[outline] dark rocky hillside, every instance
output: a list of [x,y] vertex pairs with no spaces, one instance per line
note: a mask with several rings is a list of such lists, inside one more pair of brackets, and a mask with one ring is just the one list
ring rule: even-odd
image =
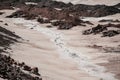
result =
[[88,5],[76,4],[78,5],[74,5],[70,7],[64,9],[64,11],[67,11],[73,15],[83,16],[88,17],[101,17],[109,15],[114,15],[112,14],[120,13],[120,10],[112,6],[100,5],[93,5],[95,6]]
[[[85,22],[79,19],[81,17],[101,17],[111,15],[118,13],[120,13],[120,10],[117,8],[113,6],[99,5],[89,5],[77,4],[75,5],[71,3],[66,3],[68,4],[61,2],[49,0],[23,0],[15,1],[13,0],[12,4],[11,5],[15,7],[19,7],[21,9],[20,10],[15,12],[11,15],[6,17],[12,18],[13,17],[17,18],[18,17],[24,17],[26,19],[39,19],[37,20],[41,23],[50,23],[54,26],[58,26],[58,29],[69,29],[73,27],[74,26],[80,25],[85,26],[86,24],[90,24],[90,25],[93,23],[89,22]],[[27,2],[35,2],[38,4],[36,5],[30,4],[28,5],[24,3]],[[51,20],[59,20],[56,22],[51,22]],[[43,17],[48,19],[47,20],[47,21],[43,19]],[[18,4],[19,1],[19,6],[18,5],[16,6],[15,4]],[[57,23],[57,25],[53,25],[55,24]],[[8,2],[9,4],[9,1]]]
[[[0,77],[4,79],[13,80],[42,80],[40,77],[39,79],[40,75],[38,72],[38,68],[37,67],[33,68],[30,67],[25,64],[24,62],[20,63],[11,58],[8,52],[5,51],[8,49],[10,49],[10,45],[20,41],[17,40],[21,38],[13,32],[10,31],[0,26]],[[37,76],[33,76],[30,74],[29,73],[35,74]]]
[[35,2],[39,4],[35,7],[38,8],[47,8],[52,9],[50,8],[54,9],[52,8],[58,8],[62,9],[62,12],[68,12],[66,13],[71,14],[75,16],[76,14],[76,16],[80,16],[95,17],[100,17],[110,15],[112,15],[116,13],[120,13],[120,10],[115,7],[119,7],[119,4],[118,4],[114,6],[98,5],[88,5],[78,4],[74,5],[71,3],[66,4],[66,3],[56,1],[48,0],[1,0],[0,3],[1,8],[4,7],[2,8],[6,7],[11,6],[9,7],[13,6],[11,7],[15,6],[14,7],[22,4],[22,5],[24,4],[25,6],[25,2]]
[[[3,47],[9,47],[9,45],[13,43],[18,42],[17,39],[17,38],[21,38],[20,37],[16,35],[12,32],[2,27],[0,27],[0,46]],[[4,35],[3,36],[3,34],[4,34]]]
[[[79,19],[79,17],[75,16],[70,16],[69,13],[61,11],[55,10],[57,9],[47,7],[43,8],[40,8],[36,6],[30,5],[29,6],[25,6],[21,7],[21,10],[17,11],[11,15],[6,17],[11,18],[15,17],[14,18],[22,17],[26,19],[38,19],[37,21],[41,23],[50,23],[54,26],[58,26],[59,29],[63,28],[64,29],[69,29],[73,27],[74,26],[85,24],[89,24],[91,22],[85,22]],[[50,22],[53,20],[59,20],[55,22]],[[43,17],[47,18],[45,21],[43,18]],[[54,23],[57,23],[57,25],[54,25]],[[41,17],[38,16],[41,15]]]

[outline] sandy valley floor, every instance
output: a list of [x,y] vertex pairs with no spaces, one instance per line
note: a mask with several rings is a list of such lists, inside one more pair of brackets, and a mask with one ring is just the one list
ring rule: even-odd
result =
[[[63,39],[66,44],[65,47],[69,47],[68,52],[70,48],[72,50],[78,51],[75,53],[79,53],[76,55],[82,55],[84,56],[79,58],[89,58],[88,59],[84,64],[84,59],[83,61],[80,59],[80,63],[77,62],[78,58],[74,58],[74,56],[68,55],[70,54],[67,55],[62,51],[59,50],[59,45],[58,48],[54,42],[50,40],[55,38],[53,37],[49,37],[48,33],[46,33],[45,33],[31,29],[27,27],[26,27],[24,23],[14,23],[18,20],[16,19],[10,19],[4,18],[4,17],[9,14],[2,14],[4,15],[0,16],[0,20],[3,20],[3,23],[0,23],[0,25],[2,25],[6,28],[12,31],[13,31],[24,39],[23,41],[12,46],[10,47],[12,48],[11,55],[12,57],[20,62],[24,61],[27,64],[31,66],[35,66],[38,67],[43,78],[43,80],[114,80],[112,79],[116,80],[118,79],[112,78],[115,77],[120,79],[120,55],[119,53],[105,53],[103,50],[89,47],[89,46],[96,45],[102,46],[105,47],[116,47],[120,46],[120,35],[110,38],[107,37],[102,39],[100,35],[91,35],[83,36],[82,33],[83,30],[86,29],[90,28],[90,26],[86,27],[87,28],[80,26],[75,27],[70,30],[56,30],[56,28],[51,28],[50,31],[62,33],[64,37]],[[99,68],[96,68],[96,64],[101,64],[99,65],[105,66],[105,70],[98,70]],[[117,18],[120,14],[118,14],[111,17],[108,16],[107,18]],[[96,24],[97,23],[96,20],[90,18],[91,21]],[[4,11],[10,14],[13,11],[6,10]],[[46,29],[45,25],[38,24],[40,25],[38,26],[42,26],[43,30],[44,28]],[[7,22],[9,26],[5,26],[4,23]],[[93,67],[89,69],[91,70],[87,70],[87,67]],[[92,74],[95,72],[100,72],[97,74]],[[94,71],[93,69],[94,69],[99,71]],[[113,61],[113,62],[109,62],[110,60]],[[75,51],[71,51],[69,52],[74,52]],[[104,75],[102,78],[101,75]],[[114,62],[115,60],[118,62]],[[51,33],[49,33],[49,34],[53,34]],[[115,76],[113,75],[116,74]]]

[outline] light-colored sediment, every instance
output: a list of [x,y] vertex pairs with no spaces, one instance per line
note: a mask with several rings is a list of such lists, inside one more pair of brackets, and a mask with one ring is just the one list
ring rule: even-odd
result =
[[[19,43],[15,45],[11,46],[13,51],[11,52],[11,56],[16,60],[20,62],[22,62],[22,61],[29,65],[34,67],[35,66],[39,68],[40,73],[42,76],[43,80],[81,80],[79,79],[85,80],[89,80],[87,79],[94,80],[99,80],[98,78],[90,76],[91,75],[86,74],[83,70],[79,70],[78,65],[78,64],[73,61],[69,59],[64,58],[64,59],[60,57],[60,56],[54,45],[55,44],[51,41],[50,41],[49,37],[46,36],[41,33],[30,29],[20,24],[15,25],[15,24],[11,22],[13,21],[11,20],[16,21],[15,19],[5,19],[5,14],[0,18],[5,22],[7,22],[9,26],[4,26],[4,23],[1,23],[2,26],[6,28],[12,31],[13,31],[24,39],[26,40],[22,43]],[[30,41],[25,41],[28,40]]]
[[120,0],[55,0],[57,1],[61,1],[67,3],[72,2],[70,3],[77,4],[83,4],[96,5],[98,4],[103,5],[114,5],[120,3]]
[[94,49],[86,47],[86,46],[95,44],[105,46],[115,46],[119,44],[120,44],[120,42],[115,43],[113,42],[120,41],[119,35],[112,38],[101,38],[100,35],[94,35],[83,36],[82,34],[82,30],[84,30],[91,27],[89,27],[89,26],[85,28],[86,27],[79,26],[67,31],[68,30],[63,30],[61,31],[54,28],[49,29],[44,27],[46,26],[37,23],[33,21],[28,21],[21,19],[8,19],[4,18],[5,14],[2,16],[0,16],[1,19],[9,24],[9,26],[5,26],[6,28],[11,30],[15,32],[19,35],[24,39],[30,41],[24,41],[15,45],[12,46],[13,53],[11,51],[12,57],[21,62],[22,61],[26,62],[28,65],[32,66],[36,66],[39,68],[40,72],[43,77],[43,80],[90,80],[101,80],[99,79],[108,80],[118,80],[116,79],[115,79],[113,73],[112,75],[108,69],[108,72],[105,72],[106,69],[103,67],[95,64],[100,63],[107,63],[109,57],[118,56],[119,56],[119,54],[103,53],[101,51]]
[[0,80],[5,80],[1,78],[0,78]]

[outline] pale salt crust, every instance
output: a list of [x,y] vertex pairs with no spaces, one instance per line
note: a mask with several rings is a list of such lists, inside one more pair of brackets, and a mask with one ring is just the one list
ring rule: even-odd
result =
[[29,29],[31,29],[41,32],[39,33],[43,33],[43,34],[48,36],[51,40],[53,43],[54,41],[54,43],[60,54],[60,56],[61,54],[63,58],[67,58],[71,59],[79,64],[79,68],[87,72],[89,75],[97,77],[103,80],[118,80],[114,78],[114,74],[106,72],[105,73],[106,69],[104,67],[97,65],[94,63],[90,62],[90,58],[83,54],[79,52],[75,51],[71,48],[70,47],[66,47],[66,43],[64,41],[65,37],[64,39],[64,34],[63,34],[58,31],[57,32],[52,30],[48,28],[43,28],[43,27],[39,25],[39,23],[35,21],[25,20],[21,18],[15,18],[14,17],[13,22],[17,24],[21,24],[25,26]]

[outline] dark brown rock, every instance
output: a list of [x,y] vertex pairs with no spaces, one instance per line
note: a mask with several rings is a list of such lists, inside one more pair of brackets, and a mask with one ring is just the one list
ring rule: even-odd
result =
[[49,23],[51,22],[47,19],[39,18],[36,20],[41,23]]
[[105,19],[98,21],[101,22],[115,22],[119,23],[120,21],[118,19],[114,20],[110,19],[106,20]]
[[23,70],[30,71],[32,70],[31,67],[30,67],[26,65],[24,65],[23,68]]
[[5,23],[6,26],[9,26],[7,25],[9,24]]
[[100,25],[96,25],[98,26],[91,28],[93,29],[89,29],[84,31],[83,32],[84,35],[93,34],[97,34],[106,30],[107,30],[107,27]]
[[40,75],[38,71],[39,71],[37,67],[35,67],[31,69],[31,71],[33,74]]
[[52,26],[50,25],[45,26],[48,28],[52,28]]
[[116,31],[117,30],[111,30],[103,32],[103,37],[109,36],[107,37],[112,37],[116,35],[120,34],[120,30]]

